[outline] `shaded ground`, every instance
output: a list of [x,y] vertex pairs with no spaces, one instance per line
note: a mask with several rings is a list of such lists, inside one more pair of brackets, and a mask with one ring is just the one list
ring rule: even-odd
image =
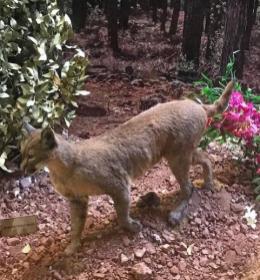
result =
[[[260,225],[254,230],[247,226],[242,218],[244,214],[244,208],[254,202],[250,184],[251,174],[246,165],[235,161],[230,153],[223,146],[213,145],[208,148],[214,168],[216,190],[213,194],[200,190],[194,194],[190,209],[190,214],[180,227],[173,229],[167,223],[167,214],[178,199],[178,185],[164,162],[159,163],[136,181],[132,189],[132,215],[140,220],[144,227],[140,234],[131,235],[118,228],[112,201],[108,196],[91,197],[89,213],[84,233],[84,241],[80,252],[70,257],[64,257],[63,251],[69,240],[69,217],[66,201],[54,192],[49,181],[48,174],[42,173],[32,179],[32,184],[27,184],[19,178],[1,178],[0,203],[0,218],[37,214],[40,231],[29,236],[12,238],[4,237],[0,239],[0,280],[26,279],[30,280],[73,279],[145,279],[137,272],[146,267],[146,279],[211,280],[242,279],[252,280],[259,279],[260,275],[256,260],[258,261]],[[125,45],[121,44],[123,49],[130,48],[130,54],[134,48],[130,46],[129,36],[135,36],[137,56],[133,59],[113,59],[106,47],[105,34],[100,28],[95,31],[95,27],[81,35],[80,41],[91,53],[90,77],[86,84],[86,89],[91,91],[91,96],[80,99],[76,118],[69,131],[72,141],[97,135],[115,126],[155,103],[173,99],[192,91],[192,86],[175,80],[169,80],[165,74],[170,64],[174,65],[181,46],[176,42],[174,57],[168,58],[172,53],[172,43],[164,40],[157,27],[143,19],[134,24],[138,32],[142,27],[145,31],[124,36]],[[259,57],[259,47],[256,39],[248,59],[245,78],[255,87],[259,86],[257,56]],[[150,191],[156,192],[162,200],[160,207],[153,209],[139,209],[136,204],[140,196]],[[192,180],[199,186],[201,175],[200,168],[192,168],[191,173]],[[26,244],[30,244],[31,250],[28,255],[20,252]],[[126,73],[125,67],[130,65],[134,70],[133,74]],[[160,52],[155,48],[156,42],[161,42]],[[250,80],[252,73],[256,73],[254,81]],[[259,31],[255,31],[253,38],[257,38]],[[101,45],[97,39],[97,33],[100,37]]]

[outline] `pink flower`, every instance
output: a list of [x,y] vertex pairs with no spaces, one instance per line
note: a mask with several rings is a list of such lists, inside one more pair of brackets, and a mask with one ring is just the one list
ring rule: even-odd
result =
[[253,103],[246,103],[241,93],[236,91],[232,93],[229,103],[229,106],[227,111],[223,113],[223,119],[220,124],[221,124],[221,129],[226,131],[232,134],[237,137],[245,140],[248,145],[252,143],[253,138],[255,135],[259,135],[260,131],[260,112],[257,111]]
[[239,92],[238,91],[234,91],[233,93],[232,91],[232,94],[230,98],[229,104],[231,107],[235,107],[241,105],[244,101],[243,95]]

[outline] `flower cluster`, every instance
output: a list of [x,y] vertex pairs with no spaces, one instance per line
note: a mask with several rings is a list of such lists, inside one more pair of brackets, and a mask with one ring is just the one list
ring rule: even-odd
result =
[[223,119],[221,123],[221,128],[226,131],[239,138],[245,140],[246,144],[251,145],[252,141],[255,136],[260,134],[260,112],[255,109],[253,102],[246,103],[241,93],[236,91],[232,93],[229,103],[229,106],[227,111],[223,113]]

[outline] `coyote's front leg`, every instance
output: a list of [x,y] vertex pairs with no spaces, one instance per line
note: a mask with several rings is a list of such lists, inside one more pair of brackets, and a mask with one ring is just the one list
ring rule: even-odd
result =
[[84,228],[87,213],[88,203],[88,198],[83,198],[85,199],[76,199],[70,200],[70,205],[71,225],[71,242],[67,247],[65,250],[65,254],[69,255],[75,252],[80,247],[81,241],[81,234]]

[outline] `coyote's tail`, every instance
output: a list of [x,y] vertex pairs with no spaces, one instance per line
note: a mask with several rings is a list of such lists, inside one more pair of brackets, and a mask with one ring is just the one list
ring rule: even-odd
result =
[[213,104],[209,105],[204,104],[203,107],[209,117],[211,117],[218,113],[220,113],[224,111],[228,104],[229,98],[232,92],[233,87],[234,85],[234,81],[230,81],[227,85],[219,99],[214,102]]

